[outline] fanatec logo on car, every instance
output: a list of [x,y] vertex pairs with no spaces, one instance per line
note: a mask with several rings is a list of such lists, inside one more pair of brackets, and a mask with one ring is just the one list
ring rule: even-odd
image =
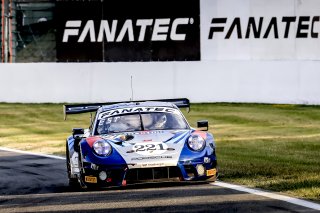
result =
[[[193,18],[178,18],[174,19],[166,18],[162,18],[160,19],[137,19],[136,22],[130,19],[126,20],[123,25],[119,25],[117,20],[107,21],[109,20],[101,20],[100,22],[98,31],[96,31],[94,20],[89,20],[85,22],[78,20],[70,20],[66,22],[63,37],[63,42],[68,42],[70,37],[77,37],[77,42],[82,43],[88,37],[90,38],[90,42],[100,42],[104,41],[111,42],[121,42],[127,37],[128,41],[134,42],[135,41],[141,42],[145,41],[146,30],[151,30],[151,41],[165,41],[169,39],[176,41],[184,41],[186,37],[186,33],[178,33],[180,25],[191,25],[195,22]],[[139,33],[137,37],[133,36],[136,29]],[[120,28],[120,31],[117,29]],[[118,34],[115,32],[119,32]]]

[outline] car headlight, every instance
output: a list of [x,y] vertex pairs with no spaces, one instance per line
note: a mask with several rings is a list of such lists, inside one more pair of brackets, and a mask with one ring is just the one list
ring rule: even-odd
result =
[[188,139],[188,144],[189,148],[195,151],[202,151],[205,146],[206,142],[205,141],[201,136],[197,135],[191,135]]
[[111,151],[112,151],[112,147],[111,146],[108,142],[100,140],[98,141],[97,141],[93,144],[93,148],[96,154],[104,156],[106,156],[110,155]]

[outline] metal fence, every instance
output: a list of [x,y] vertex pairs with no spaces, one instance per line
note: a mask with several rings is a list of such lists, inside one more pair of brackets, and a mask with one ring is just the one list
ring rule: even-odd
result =
[[16,23],[17,23],[15,35],[16,37],[16,62],[56,62],[56,51],[55,32],[55,28],[53,20],[54,16],[54,12],[55,4],[53,1],[41,1],[43,2],[35,1],[16,1]]
[[56,56],[55,28],[53,20],[54,16],[55,4],[55,0],[2,0],[4,14],[2,17],[2,29],[8,33],[8,39],[1,39],[4,44],[1,45],[2,49],[1,58],[2,56],[4,62],[56,62]]

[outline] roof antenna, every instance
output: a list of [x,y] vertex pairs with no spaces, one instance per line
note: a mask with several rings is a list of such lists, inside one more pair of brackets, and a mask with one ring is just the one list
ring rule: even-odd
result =
[[133,79],[131,75],[131,97],[130,101],[133,101]]

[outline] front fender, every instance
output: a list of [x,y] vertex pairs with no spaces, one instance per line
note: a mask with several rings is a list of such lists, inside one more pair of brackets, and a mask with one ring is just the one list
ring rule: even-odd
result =
[[104,165],[102,166],[108,167],[121,166],[126,165],[126,162],[116,149],[112,148],[112,153],[108,156],[100,156],[94,153],[94,151],[92,147],[88,144],[86,140],[83,140],[80,144],[82,157],[83,161],[87,163],[91,163],[99,165]]

